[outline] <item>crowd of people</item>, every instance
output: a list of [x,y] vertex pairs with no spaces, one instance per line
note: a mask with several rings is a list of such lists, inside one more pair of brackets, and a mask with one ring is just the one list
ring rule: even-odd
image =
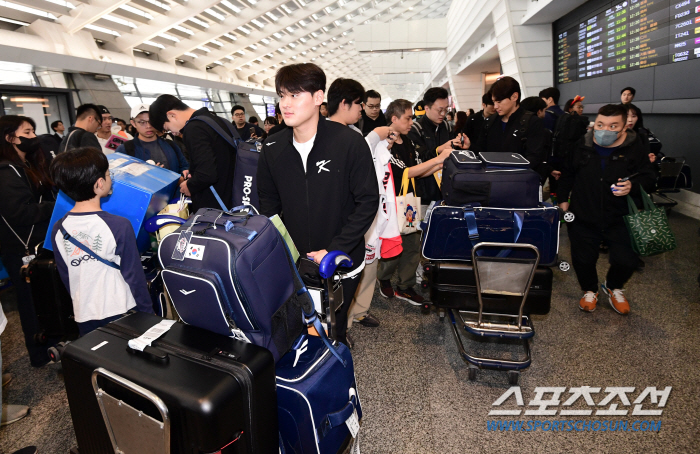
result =
[[[501,77],[482,98],[481,111],[450,111],[448,90],[438,87],[428,89],[417,104],[401,99],[392,100],[382,113],[382,96],[351,79],[336,79],[326,91],[326,75],[317,65],[306,63],[281,67],[274,78],[279,99],[275,116],[264,118],[263,127],[238,104],[231,109],[232,123],[205,107],[195,110],[173,95],[161,95],[151,104],[133,106],[129,123],[114,118],[106,107],[86,103],[77,108],[75,123],[67,128],[60,120],[51,124],[54,134],[37,138],[33,118],[14,115],[0,116],[0,228],[1,258],[16,288],[20,320],[31,365],[38,368],[49,362],[45,346],[35,342],[39,327],[29,287],[20,273],[46,237],[58,189],[77,202],[67,216],[53,226],[51,236],[60,275],[73,299],[74,311],[82,335],[133,309],[152,312],[132,228],[125,219],[101,211],[100,200],[111,192],[112,184],[106,153],[120,152],[180,174],[179,191],[192,199],[191,213],[202,207],[220,208],[211,186],[224,201],[231,202],[236,149],[206,122],[189,120],[205,116],[226,131],[233,129],[241,139],[261,142],[257,175],[261,215],[280,215],[300,253],[319,263],[329,250],[343,250],[355,263],[343,276],[344,309],[338,315],[338,340],[353,348],[349,330],[355,322],[373,328],[381,324],[369,311],[377,280],[381,296],[421,306],[425,299],[415,290],[417,268],[421,267],[420,231],[401,235],[395,223],[395,198],[400,195],[402,181],[408,181],[408,191],[420,196],[424,205],[441,200],[441,168],[454,149],[522,154],[551,190],[551,200],[577,217],[568,227],[573,264],[583,295],[578,304],[582,311],[594,311],[598,300],[596,264],[601,246],[609,248],[610,268],[602,287],[615,311],[626,315],[631,309],[622,289],[639,265],[621,217],[627,213],[626,194],[638,199],[641,189],[653,191],[656,177],[653,162],[660,157],[660,143],[644,125],[641,110],[632,103],[636,91],[629,86],[622,90],[621,103],[602,106],[591,120],[584,116],[583,96],[577,96],[559,107],[560,93],[554,86],[541,91],[538,96],[523,99],[519,83],[511,77]],[[78,267],[68,266],[70,246],[66,232],[78,229],[102,235],[104,259],[121,265],[115,268],[94,261]],[[2,425],[26,416],[26,406],[3,406]],[[7,323],[0,315],[0,331]]]

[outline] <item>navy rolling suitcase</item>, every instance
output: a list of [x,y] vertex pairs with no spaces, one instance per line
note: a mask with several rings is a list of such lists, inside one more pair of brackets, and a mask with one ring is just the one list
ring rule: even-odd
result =
[[228,454],[260,453],[267,454],[277,453],[279,448],[274,362],[269,350],[177,322],[142,351],[132,349],[128,343],[164,320],[151,314],[135,313],[98,329],[67,345],[61,359],[67,395],[80,454],[113,454],[116,446],[122,452],[189,454],[215,453]]
[[343,452],[357,436],[357,432],[351,434],[351,428],[359,430],[359,423],[362,417],[362,412],[355,379],[352,357],[347,347],[341,343],[334,347],[339,354],[340,359],[332,354],[319,337],[304,335],[298,339],[293,350],[286,354],[276,365],[278,410],[280,436],[284,454],[334,454]]
[[[491,242],[532,244],[538,248],[540,255],[540,265],[545,266],[556,265],[559,242],[560,215],[557,208],[543,205],[536,208],[516,209],[470,206],[452,206],[436,205],[430,213],[422,240],[422,255],[431,261],[446,260],[468,262],[472,260],[471,252],[473,245],[482,242]],[[518,253],[514,252],[507,257],[518,258]]]
[[[159,245],[159,259],[163,268],[162,275],[165,286],[175,308],[182,321],[216,333],[234,337],[268,348],[277,360],[289,350],[294,342],[306,329],[303,313],[313,313],[313,303],[304,288],[284,241],[273,223],[266,217],[242,211],[232,212],[202,208],[176,231],[166,236]],[[175,252],[177,246],[185,256],[181,261]],[[189,243],[182,238],[190,235]]]
[[542,199],[539,174],[526,166],[530,163],[518,154],[500,153],[483,153],[480,157],[468,150],[454,150],[450,159],[445,160],[443,169],[442,184],[442,191],[446,204],[451,205],[478,204],[484,206],[510,208],[532,208],[538,206]]

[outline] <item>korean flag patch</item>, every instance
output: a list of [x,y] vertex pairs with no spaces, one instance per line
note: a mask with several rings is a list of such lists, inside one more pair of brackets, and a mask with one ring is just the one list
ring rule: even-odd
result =
[[186,259],[202,260],[205,248],[205,246],[193,244],[189,244],[185,256]]

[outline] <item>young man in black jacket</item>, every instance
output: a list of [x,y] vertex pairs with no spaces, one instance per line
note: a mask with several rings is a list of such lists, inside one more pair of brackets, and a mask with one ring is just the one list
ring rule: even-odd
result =
[[[364,235],[375,217],[379,201],[378,188],[371,152],[364,139],[348,127],[320,116],[319,109],[324,97],[326,78],[322,70],[313,63],[286,65],[277,72],[275,80],[281,110],[288,128],[268,138],[263,146],[257,171],[260,213],[267,216],[280,215],[300,253],[319,263],[328,251],[339,250],[349,255],[354,262],[343,281],[343,297],[349,306],[359,282],[359,275],[364,265]],[[339,341],[346,343],[347,305],[337,313],[336,324]]]
[[494,102],[493,101],[490,91],[482,96],[482,110],[474,114],[469,116],[464,129],[471,143],[476,144],[484,129],[485,124],[488,118],[489,118],[495,114]]
[[506,76],[495,82],[491,89],[491,93],[497,115],[490,117],[476,145],[472,150],[480,152],[491,152],[518,153],[525,157],[530,163],[530,168],[537,170],[546,157],[545,142],[545,131],[543,121],[535,114],[526,112],[520,106],[521,92],[519,83],[511,77]]
[[[594,130],[589,132],[579,141],[562,173],[559,183],[560,200],[566,200],[571,193],[571,204],[564,202],[559,203],[560,207],[575,214],[575,220],[567,225],[570,239],[573,266],[584,294],[579,303],[580,310],[591,312],[595,310],[598,298],[598,278],[596,268],[600,244],[603,240],[608,245],[610,266],[606,282],[600,287],[608,297],[612,308],[622,315],[629,314],[630,308],[622,289],[637,267],[638,258],[632,249],[628,232],[622,216],[629,214],[626,195],[631,195],[637,204],[641,206],[640,187],[651,193],[655,184],[655,173],[642,141],[634,131],[626,129],[627,112],[623,106],[610,104],[601,108],[595,121]],[[626,177],[632,177],[626,181],[619,181]]]
[[176,134],[182,132],[185,145],[189,153],[190,162],[189,175],[180,185],[180,192],[192,198],[193,212],[201,208],[221,208],[209,186],[213,186],[222,200],[230,209],[233,205],[233,181],[237,151],[222,137],[203,121],[192,121],[192,117],[207,116],[217,123],[228,134],[228,126],[226,121],[212,113],[205,107],[195,111],[173,95],[160,95],[150,107],[149,114],[149,122],[158,131],[166,130]]
[[[449,124],[445,121],[448,105],[448,93],[446,89],[439,87],[434,87],[427,90],[423,98],[425,109],[425,115],[414,121],[408,136],[413,143],[418,146],[421,162],[426,162],[437,156],[445,149],[458,148],[468,149],[470,144],[469,138],[464,134],[456,135]],[[437,182],[442,174],[438,174],[437,180],[433,174],[416,180],[417,191],[422,203],[427,205],[442,198],[440,187]]]
[[58,150],[58,153],[77,148],[86,147],[93,147],[101,150],[102,148],[95,134],[102,124],[102,115],[99,107],[93,104],[84,104],[78,107],[76,114],[77,119],[74,126],[69,127],[64,135]]

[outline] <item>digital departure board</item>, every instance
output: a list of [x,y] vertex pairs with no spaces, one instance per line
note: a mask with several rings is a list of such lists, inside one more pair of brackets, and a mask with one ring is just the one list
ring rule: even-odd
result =
[[557,79],[560,84],[626,71],[700,58],[700,0],[627,0],[612,4],[611,8],[592,17],[585,17],[575,26],[557,35]]

